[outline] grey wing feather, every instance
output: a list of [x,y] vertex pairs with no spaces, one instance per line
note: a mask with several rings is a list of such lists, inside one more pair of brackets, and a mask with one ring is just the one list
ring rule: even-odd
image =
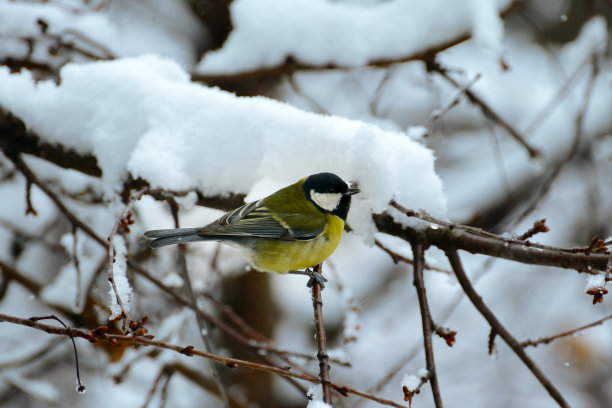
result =
[[292,228],[280,219],[273,216],[266,207],[261,205],[262,200],[250,203],[238,208],[222,217],[216,221],[204,227],[199,232],[203,235],[244,236],[290,240],[307,240],[316,238],[322,232],[324,227],[317,231],[306,231]]

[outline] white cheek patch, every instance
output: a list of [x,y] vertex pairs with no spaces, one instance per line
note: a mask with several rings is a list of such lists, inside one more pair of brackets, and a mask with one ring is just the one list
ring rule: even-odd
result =
[[334,211],[338,206],[342,197],[342,193],[317,193],[314,189],[310,189],[310,195],[311,199],[320,207],[327,211]]

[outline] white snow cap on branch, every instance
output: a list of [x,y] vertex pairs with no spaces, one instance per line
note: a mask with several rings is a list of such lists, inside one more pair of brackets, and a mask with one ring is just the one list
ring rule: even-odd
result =
[[441,181],[434,170],[434,156],[432,151],[401,133],[383,130],[376,126],[345,118],[309,113],[279,102],[262,97],[238,97],[231,93],[193,83],[188,74],[175,62],[154,56],[143,56],[106,62],[67,65],[62,71],[59,86],[50,81],[35,84],[29,73],[11,74],[7,68],[0,69],[0,104],[20,117],[47,142],[60,144],[83,153],[94,154],[102,171],[107,195],[111,196],[121,189],[128,172],[149,181],[152,185],[173,189],[199,188],[204,194],[211,195],[256,191],[261,197],[311,174],[328,171],[357,184],[362,192],[354,198],[349,221],[355,231],[370,237],[375,232],[370,212],[383,212],[392,198],[411,208],[424,209],[439,215],[445,213],[446,203]]
[[204,56],[197,69],[200,73],[213,74],[249,71],[281,64],[290,56],[302,63],[322,66],[330,64],[346,66],[360,66],[374,60],[393,60],[424,52],[469,34],[473,35],[478,43],[497,53],[501,51],[503,28],[499,13],[509,7],[511,0],[428,0],[399,0],[380,2],[373,4],[350,4],[325,0],[236,0],[231,5],[231,16],[233,28],[223,47]]
[[421,381],[421,379],[425,378],[429,375],[429,371],[425,368],[421,368],[416,375],[410,374],[405,374],[401,382],[401,386],[406,388],[407,390],[411,392],[415,391],[418,387]]
[[125,239],[121,236],[116,236],[113,240],[115,252],[115,260],[113,264],[113,273],[115,284],[117,288],[117,292],[116,294],[110,282],[109,283],[110,288],[109,293],[111,300],[111,315],[108,320],[112,320],[122,315],[122,310],[117,301],[117,295],[121,300],[121,302],[126,309],[126,312],[129,312],[131,306],[132,290],[126,275],[127,265],[127,249]]
[[604,288],[606,284],[605,277],[605,273],[597,273],[599,274],[591,275],[587,275],[587,278],[585,286],[585,291]]

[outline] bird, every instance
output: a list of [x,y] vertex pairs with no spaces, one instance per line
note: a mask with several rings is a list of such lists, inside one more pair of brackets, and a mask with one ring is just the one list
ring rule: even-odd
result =
[[350,207],[352,196],[361,191],[357,188],[352,188],[341,178],[334,173],[324,172],[306,177],[262,199],[246,204],[227,213],[204,227],[151,230],[143,234],[149,239],[148,246],[153,248],[182,243],[201,241],[217,241],[239,248],[243,256],[255,269],[263,272],[300,274],[310,276],[308,287],[313,286],[315,279],[323,287],[326,280],[317,272],[309,269],[321,263],[333,253],[339,244]]

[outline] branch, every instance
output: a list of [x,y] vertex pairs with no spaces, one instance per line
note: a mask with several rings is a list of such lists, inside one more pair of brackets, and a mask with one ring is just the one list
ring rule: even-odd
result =
[[[322,308],[323,304],[321,295],[322,289],[321,284],[316,279],[312,279],[312,297],[318,353],[317,351],[317,357],[319,361],[319,373],[322,389],[323,401],[327,404],[331,405],[331,390],[330,388],[331,380],[329,372],[330,368],[329,363],[329,357],[327,352],[326,337],[322,313]],[[317,273],[322,273],[322,267],[320,263],[313,269]]]
[[414,277],[413,283],[416,289],[421,313],[424,346],[427,369],[429,373],[433,397],[436,408],[442,408],[443,405],[436,372],[432,340],[432,321],[427,299],[423,275],[424,253],[424,247],[422,243],[411,243],[413,249],[414,267]]
[[447,249],[446,254],[459,283],[463,290],[474,306],[483,316],[487,321],[491,327],[493,332],[501,336],[514,352],[529,369],[560,407],[570,407],[561,394],[524,350],[523,346],[515,339],[496,317],[490,309],[486,305],[483,300],[473,287],[464,270],[458,254],[455,249]]
[[571,336],[582,331],[602,324],[606,321],[612,319],[612,315],[608,315],[608,316],[586,325],[567,331],[550,336],[545,337],[541,337],[536,340],[526,340],[521,343],[521,347],[527,347],[531,346],[536,347],[541,344],[548,344],[553,341],[564,337]]
[[610,254],[600,253],[585,254],[576,249],[570,249],[548,246],[512,238],[507,238],[472,227],[452,223],[437,219],[424,212],[418,212],[406,209],[392,201],[392,205],[411,217],[415,217],[434,224],[435,228],[430,227],[419,229],[403,226],[396,222],[391,215],[385,213],[372,215],[378,231],[401,238],[407,241],[413,240],[416,234],[422,234],[429,245],[433,245],[443,250],[450,248],[454,248],[476,254],[482,254],[534,265],[544,265],[576,270],[582,273],[598,274],[597,270],[606,270]]
[[[0,322],[7,322],[29,327],[55,335],[63,335],[71,337],[83,338],[93,343],[102,342],[117,346],[121,343],[148,346],[170,350],[190,357],[197,356],[212,360],[229,368],[241,367],[253,370],[294,378],[316,384],[320,382],[318,378],[311,375],[298,373],[291,371],[291,367],[280,367],[252,362],[244,360],[225,357],[197,350],[192,345],[182,346],[171,344],[161,341],[153,340],[152,336],[108,334],[106,325],[93,330],[87,330],[54,326],[44,324],[30,320],[0,313]],[[332,383],[330,386],[345,396],[352,394],[366,398],[381,404],[401,408],[407,408],[403,405],[342,385]]]
[[0,148],[8,156],[14,156],[19,153],[24,153],[33,155],[55,164],[60,167],[67,169],[73,169],[85,174],[96,177],[102,177],[102,170],[98,167],[97,160],[93,155],[83,154],[57,144],[51,144],[44,141],[36,134],[27,130],[25,125],[22,120],[0,106]]

